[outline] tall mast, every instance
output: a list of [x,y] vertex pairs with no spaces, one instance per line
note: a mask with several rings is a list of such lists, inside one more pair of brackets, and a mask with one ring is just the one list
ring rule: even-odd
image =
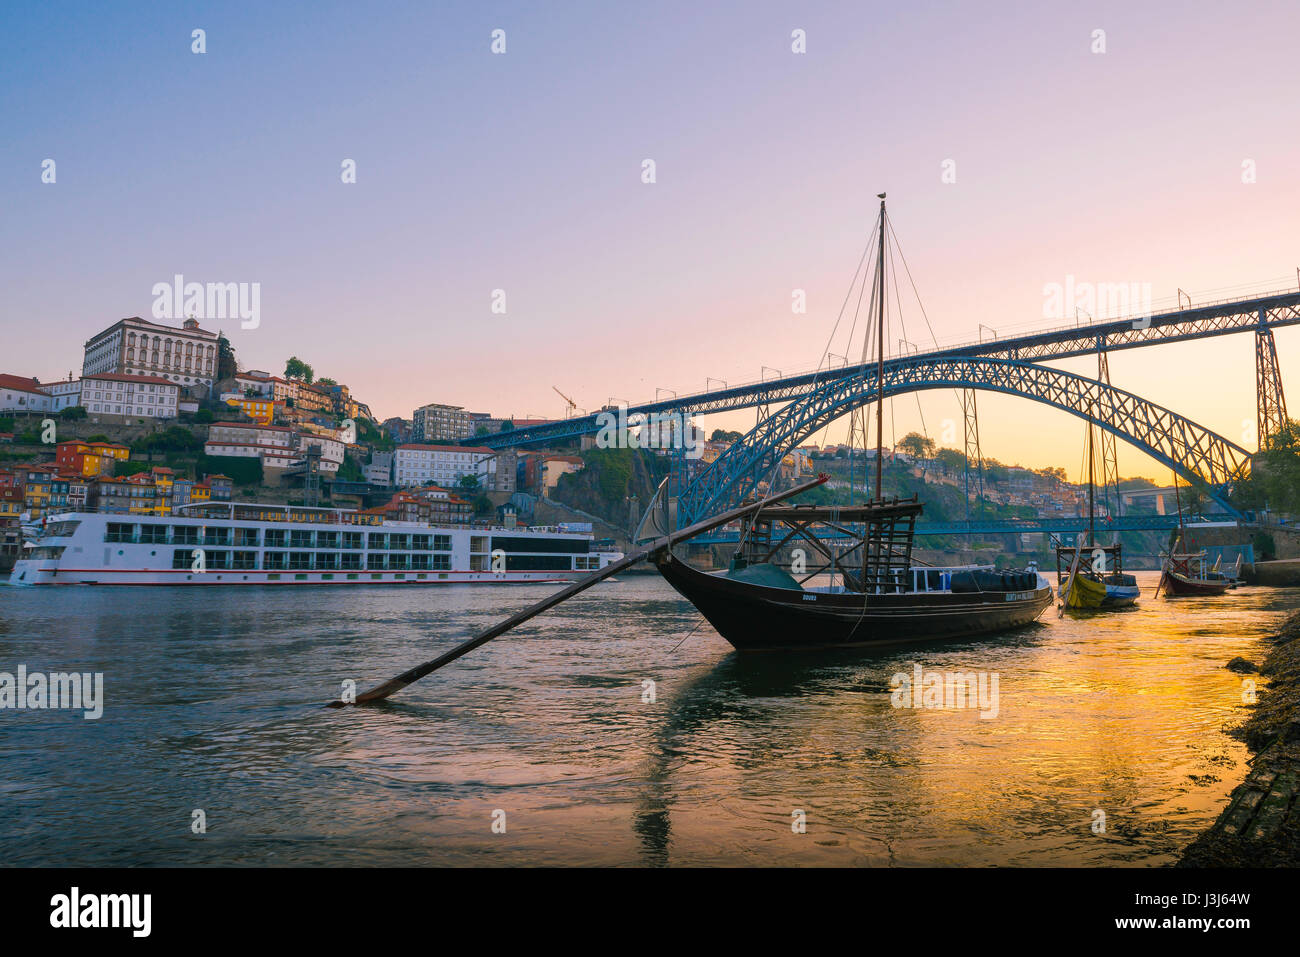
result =
[[875,497],[878,501],[882,498],[883,436],[883,369],[884,345],[885,276],[884,262],[885,250],[885,193],[880,193],[880,228],[877,270],[878,300],[878,327],[877,331],[878,349],[877,387],[876,394],[877,444],[875,487]]
[[1178,529],[1178,548],[1185,548],[1184,541],[1185,533],[1183,519],[1183,514],[1181,508],[1181,497],[1179,488],[1177,472],[1174,470],[1173,475],[1179,524]]
[[1093,430],[1093,422],[1091,416],[1092,410],[1090,406],[1090,416],[1088,422],[1088,471],[1089,493],[1089,544],[1095,544],[1095,484],[1094,461]]

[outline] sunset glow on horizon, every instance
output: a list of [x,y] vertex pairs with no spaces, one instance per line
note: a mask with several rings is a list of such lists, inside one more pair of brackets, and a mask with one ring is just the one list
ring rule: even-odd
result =
[[[130,10],[85,3],[7,11],[0,112],[4,117],[4,373],[52,380],[80,374],[83,342],[123,316],[150,317],[154,286],[179,274],[201,282],[260,282],[261,323],[203,322],[229,336],[242,367],[281,373],[290,354],[349,387],[382,420],[439,401],[502,417],[562,417],[561,390],[586,409],[817,368],[872,227],[881,190],[934,337],[903,275],[886,342],[932,346],[1072,323],[1076,316],[1047,314],[1052,284],[1139,285],[1166,309],[1185,291],[1197,302],[1297,287],[1300,149],[1293,43],[1300,12],[1293,4],[1047,4],[994,13],[941,2],[888,10],[840,2],[798,6],[766,2],[625,9],[597,4],[493,4],[469,11],[387,4],[382,22],[357,5],[322,2],[309,15],[252,4]],[[1247,334],[1112,353],[1113,382],[1254,450],[1254,340]],[[1079,419],[1020,398],[979,394],[983,454],[1009,464],[1063,467],[1077,479],[1084,427]],[[951,390],[901,397],[885,407],[885,445],[915,429],[960,448],[961,411]],[[1169,481],[1165,468],[1121,442],[1120,473]],[[1275,332],[1284,374],[1294,377],[1300,329]],[[699,419],[705,430],[752,428],[753,410]],[[1094,377],[1095,357],[1051,364]],[[844,442],[846,419],[808,441]],[[852,307],[829,351],[844,354]],[[206,54],[191,53],[192,29],[206,31]],[[57,161],[57,183],[41,182],[44,160]],[[807,314],[791,312],[793,291],[806,291]],[[491,52],[493,30],[505,30],[506,53]],[[792,30],[806,34],[806,54],[792,51]],[[355,161],[356,183],[339,178],[346,160]],[[505,314],[492,312],[495,290],[504,290]]]

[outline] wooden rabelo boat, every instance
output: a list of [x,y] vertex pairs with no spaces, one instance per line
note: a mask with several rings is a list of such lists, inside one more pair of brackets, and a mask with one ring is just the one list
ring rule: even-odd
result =
[[1122,545],[1116,540],[1110,547],[1097,544],[1096,526],[1094,423],[1090,415],[1087,427],[1088,528],[1071,547],[1057,542],[1055,548],[1058,585],[1064,608],[1078,610],[1105,610],[1132,606],[1141,594],[1135,577],[1123,572]]
[[875,489],[872,501],[856,506],[766,506],[745,517],[739,549],[726,572],[700,572],[674,555],[671,547],[658,550],[651,558],[664,578],[702,613],[726,640],[739,650],[813,649],[885,645],[990,634],[1032,623],[1053,600],[1052,586],[1034,570],[1003,575],[989,566],[931,567],[911,560],[915,522],[923,507],[915,498],[886,500],[882,495],[883,439],[883,382],[886,296],[886,209],[881,193],[873,310],[877,351],[875,413],[876,424]]
[[1232,581],[1223,577],[1211,578],[1205,569],[1205,551],[1194,553],[1173,553],[1166,556],[1164,569],[1158,590],[1163,587],[1165,598],[1190,597],[1210,597],[1222,595],[1231,587]]
[[1104,610],[1133,606],[1140,596],[1140,589],[1135,576],[1123,572],[1122,546],[1118,542],[1109,546],[1082,544],[1074,546],[1056,545],[1058,586],[1065,607],[1078,610]]
[[1174,484],[1179,522],[1176,547],[1172,547],[1164,557],[1161,577],[1156,590],[1157,596],[1163,590],[1165,599],[1183,597],[1211,597],[1223,595],[1233,583],[1221,575],[1210,576],[1206,568],[1206,552],[1202,550],[1196,552],[1186,551],[1186,536],[1177,473],[1174,474]]
[[[992,634],[1025,625],[1035,621],[1054,600],[1050,583],[1035,571],[998,573],[990,566],[933,567],[913,562],[911,553],[915,521],[923,506],[915,499],[874,501],[857,507],[776,506],[759,510],[743,528],[741,545],[726,572],[705,572],[692,567],[665,548],[651,557],[663,577],[698,609],[723,638],[741,651],[815,649],[890,645]],[[802,548],[803,560],[785,557]]]

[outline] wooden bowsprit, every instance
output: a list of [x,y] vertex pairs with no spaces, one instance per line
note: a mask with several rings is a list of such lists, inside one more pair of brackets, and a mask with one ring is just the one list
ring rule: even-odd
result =
[[432,660],[419,665],[358,696],[354,702],[340,700],[329,702],[328,707],[341,707],[351,704],[366,704],[384,699],[478,647],[603,580],[645,559],[656,552],[743,517],[776,503],[800,494],[824,483],[829,476],[821,473],[818,478],[758,502],[731,510],[657,539],[599,570],[569,585]]

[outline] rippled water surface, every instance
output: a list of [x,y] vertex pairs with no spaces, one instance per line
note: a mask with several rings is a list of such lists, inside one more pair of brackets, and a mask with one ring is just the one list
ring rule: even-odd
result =
[[[66,711],[0,711],[0,839],[8,864],[433,864],[1166,865],[1215,816],[1245,772],[1246,750],[1221,732],[1243,716],[1242,679],[1223,667],[1234,655],[1260,660],[1263,637],[1300,601],[1298,592],[1246,588],[1219,599],[1153,601],[1154,574],[1138,574],[1145,596],[1137,611],[1075,620],[1048,610],[1040,624],[1003,637],[876,655],[738,656],[674,593],[655,575],[601,585],[427,678],[380,708],[322,709],[349,677],[363,688],[400,672],[542,596],[550,586],[0,589],[0,671],[103,671],[106,712],[97,722]],[[998,713],[892,707],[889,680],[913,667],[999,675]],[[206,815],[206,835],[190,830],[195,808]],[[793,811],[806,813],[806,834],[792,833]],[[1106,813],[1105,834],[1091,832],[1096,808]],[[504,811],[505,834],[491,830],[495,811]]]

